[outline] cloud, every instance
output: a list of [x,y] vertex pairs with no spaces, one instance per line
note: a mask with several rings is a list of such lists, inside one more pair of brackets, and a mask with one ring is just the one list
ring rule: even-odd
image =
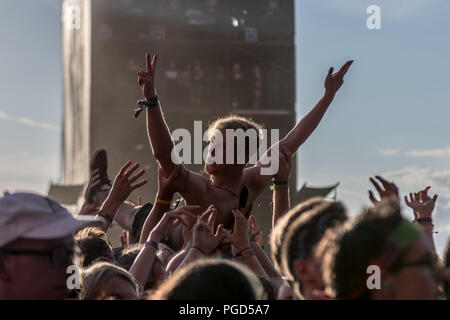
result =
[[20,117],[12,115],[10,115],[2,111],[0,111],[0,120],[2,120],[20,124],[25,125],[31,127],[38,128],[50,131],[60,131],[60,127],[56,125],[50,123],[33,120],[33,119],[25,117]]
[[444,148],[442,149],[419,150],[412,150],[405,152],[405,155],[409,157],[423,157],[442,158],[446,158],[450,157],[450,148]]
[[396,149],[380,149],[379,152],[381,155],[387,156],[390,156],[397,155],[399,151],[397,147]]

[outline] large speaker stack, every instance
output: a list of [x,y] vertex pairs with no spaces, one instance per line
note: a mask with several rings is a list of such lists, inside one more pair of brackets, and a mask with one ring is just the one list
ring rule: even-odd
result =
[[[164,113],[171,130],[184,127],[193,133],[194,121],[202,121],[204,131],[209,122],[221,115],[233,113],[250,117],[267,128],[280,130],[280,137],[288,132],[295,123],[295,57],[294,34],[294,1],[277,0],[66,0],[64,4],[64,44],[65,100],[62,178],[64,184],[84,183],[89,178],[89,158],[96,149],[103,148],[108,151],[110,177],[114,174],[126,160],[140,162],[147,170],[148,184],[139,191],[146,201],[154,201],[157,185],[157,166],[151,153],[146,133],[144,113],[139,119],[132,118],[136,102],[142,95],[137,83],[137,71],[145,67],[145,52],[159,53],[156,84]],[[268,190],[253,208],[267,235],[271,219],[271,194]],[[291,189],[295,190],[296,169],[293,168]],[[187,165],[191,170],[201,171],[203,165]]]

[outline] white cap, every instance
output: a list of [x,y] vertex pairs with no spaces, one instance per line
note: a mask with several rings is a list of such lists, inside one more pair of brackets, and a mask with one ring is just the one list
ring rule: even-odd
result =
[[0,198],[0,247],[5,245],[20,238],[45,240],[61,238],[69,235],[89,225],[96,224],[97,220],[93,217],[76,218],[58,203],[50,198],[30,193],[16,193],[14,194],[6,194]]

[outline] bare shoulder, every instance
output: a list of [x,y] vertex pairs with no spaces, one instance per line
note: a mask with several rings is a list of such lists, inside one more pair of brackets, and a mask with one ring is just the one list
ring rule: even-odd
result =
[[203,192],[202,193],[206,191],[208,184],[208,180],[203,176],[193,171],[189,170],[183,166],[180,173],[184,178],[186,180],[186,184],[183,190],[184,192],[182,193],[193,194],[201,192]]
[[242,178],[243,184],[247,186],[247,187],[251,187],[252,184],[256,182],[255,181],[260,174],[260,168],[256,163],[256,165],[249,167],[245,169],[244,170]]

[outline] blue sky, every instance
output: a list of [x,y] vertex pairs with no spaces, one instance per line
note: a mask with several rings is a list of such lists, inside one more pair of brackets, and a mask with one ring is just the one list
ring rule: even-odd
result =
[[[441,250],[450,232],[450,137],[448,126],[450,115],[449,89],[450,61],[450,0],[296,0],[297,34],[297,98],[299,115],[303,115],[314,105],[323,93],[323,82],[329,66],[339,67],[348,59],[356,60],[347,75],[346,81],[316,132],[301,148],[299,159],[300,182],[318,186],[341,182],[338,195],[354,213],[368,203],[367,192],[369,188],[368,176],[378,174],[384,175],[397,183],[402,193],[416,191],[428,185],[439,195],[436,217],[438,246]],[[62,115],[61,7],[60,0],[1,0],[0,7],[0,137],[0,155],[0,190],[29,190],[45,193],[50,181],[56,181],[59,175],[60,130]],[[366,7],[375,3],[381,7],[382,30],[368,30],[366,26]]]
[[[296,12],[297,22],[297,97],[300,114],[305,114],[323,93],[323,82],[326,72],[331,65],[338,67],[348,59],[355,59],[354,63],[347,75],[345,82],[318,129],[302,147],[299,158],[299,168],[301,183],[305,181],[312,185],[325,185],[341,181],[338,195],[354,213],[368,203],[369,175],[381,174],[395,181],[403,194],[418,190],[428,185],[432,186],[431,191],[439,194],[436,216],[438,248],[442,248],[450,232],[450,136],[448,125],[450,114],[450,103],[448,98],[450,66],[450,0],[303,0],[297,2]],[[375,3],[381,7],[381,30],[369,30],[366,26],[366,7]]]

